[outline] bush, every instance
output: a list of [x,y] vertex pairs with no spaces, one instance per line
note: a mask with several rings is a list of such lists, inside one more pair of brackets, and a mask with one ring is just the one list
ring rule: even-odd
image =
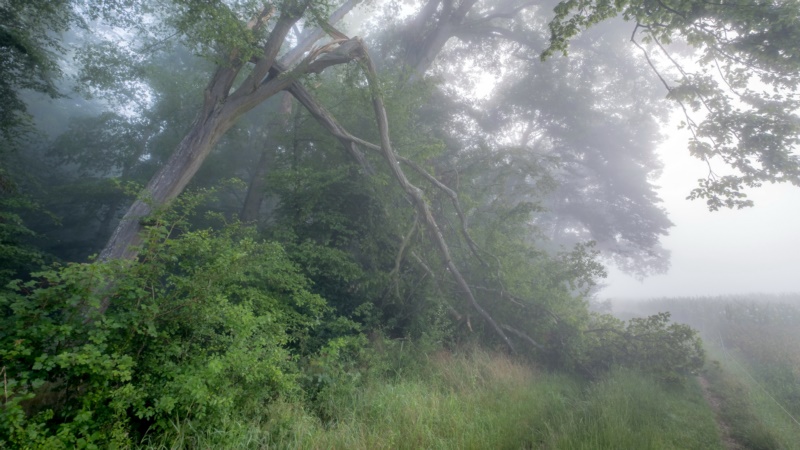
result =
[[8,385],[0,414],[0,446],[69,447],[125,446],[140,440],[146,433],[160,433],[177,423],[191,422],[199,430],[232,416],[258,412],[266,402],[277,397],[292,398],[300,394],[300,380],[292,349],[301,348],[329,310],[323,298],[309,292],[309,282],[290,261],[279,244],[256,241],[250,230],[231,225],[220,231],[188,231],[176,238],[166,239],[180,227],[179,214],[166,212],[155,218],[147,230],[139,261],[69,265],[34,274],[34,281],[13,283],[0,294],[0,361]]
[[581,353],[578,359],[579,365],[592,374],[617,366],[634,368],[650,374],[663,381],[672,382],[680,381],[687,375],[695,373],[704,366],[705,354],[698,332],[687,325],[670,323],[670,313],[663,312],[643,318],[633,318],[626,323],[609,315],[594,315],[592,325],[583,333],[584,339],[581,343]]

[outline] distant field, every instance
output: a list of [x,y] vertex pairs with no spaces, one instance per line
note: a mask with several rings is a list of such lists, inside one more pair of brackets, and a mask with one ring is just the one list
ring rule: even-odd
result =
[[721,417],[731,426],[733,435],[745,448],[784,449],[800,448],[800,295],[764,296],[763,295],[702,298],[668,298],[639,302],[620,302],[613,305],[615,314],[625,318],[633,316],[651,314],[656,311],[670,311],[674,321],[691,325],[701,331],[710,361],[706,375],[714,391],[722,400]]

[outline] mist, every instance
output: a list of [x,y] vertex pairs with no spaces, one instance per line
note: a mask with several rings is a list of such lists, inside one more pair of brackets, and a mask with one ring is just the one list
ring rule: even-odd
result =
[[663,205],[674,225],[661,241],[663,246],[671,252],[670,267],[667,273],[638,279],[612,267],[599,297],[617,299],[709,296],[764,293],[773,294],[800,293],[800,256],[797,251],[800,247],[800,212],[791,205],[800,204],[800,189],[790,185],[768,184],[759,188],[747,190],[747,194],[756,203],[753,207],[736,210],[709,211],[703,201],[686,199],[697,179],[705,177],[708,171],[706,164],[686,154],[683,148],[689,133],[679,131],[673,120],[671,138],[659,146],[658,153],[664,164],[663,172],[656,182]]
[[798,271],[800,178],[800,3],[792,2],[677,0],[374,0],[5,0],[0,9],[0,448],[408,448],[651,449],[793,448],[800,440],[800,316]]

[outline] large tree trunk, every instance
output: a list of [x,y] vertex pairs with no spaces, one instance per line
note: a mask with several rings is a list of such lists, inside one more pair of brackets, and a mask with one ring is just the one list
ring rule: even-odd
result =
[[[168,161],[149,182],[144,191],[145,198],[137,199],[129,209],[112,235],[99,257],[103,261],[134,258],[138,252],[136,246],[141,243],[141,219],[152,211],[152,207],[164,204],[179,195],[200,167],[214,145],[233,124],[236,117],[223,109],[211,107],[212,113],[206,117],[198,117],[189,132],[183,139]],[[204,110],[209,109],[207,104]]]
[[478,0],[463,0],[458,6],[454,6],[452,0],[429,0],[418,18],[409,29],[406,40],[406,51],[405,64],[410,70],[410,76],[409,81],[413,82],[422,78],[450,38],[454,36],[459,28],[464,22],[472,7],[476,4]]
[[272,164],[274,160],[274,148],[276,144],[272,137],[268,135],[254,172],[250,181],[243,205],[240,211],[239,218],[242,223],[256,223],[259,219],[260,214],[266,187],[266,182],[265,178],[269,168]]
[[[125,215],[100,254],[100,261],[116,259],[134,259],[138,253],[136,246],[141,243],[140,232],[142,228],[141,219],[151,212],[152,208],[165,204],[180,194],[196,173],[216,143],[231,127],[240,116],[290,85],[296,77],[306,73],[319,73],[327,67],[347,62],[357,57],[344,49],[328,55],[319,49],[299,64],[297,71],[279,79],[269,75],[278,53],[292,27],[303,15],[309,1],[287,2],[288,7],[281,14],[267,40],[260,58],[255,58],[253,70],[232,93],[233,82],[244,65],[234,50],[228,58],[227,63],[219,67],[206,89],[203,108],[187,134],[167,162],[149,182],[142,194],[142,198],[136,200]],[[265,8],[247,27],[255,29],[267,23],[272,12],[270,6]],[[349,0],[331,16],[331,20],[339,20],[357,4],[359,0]],[[307,48],[325,34],[312,31],[298,47]],[[297,61],[304,52],[297,48],[287,55],[288,61]]]

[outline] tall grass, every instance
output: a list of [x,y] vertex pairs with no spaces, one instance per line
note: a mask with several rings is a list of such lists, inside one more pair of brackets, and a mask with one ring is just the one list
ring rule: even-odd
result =
[[675,320],[688,323],[699,329],[704,338],[709,357],[717,362],[710,367],[707,374],[713,392],[721,401],[721,415],[737,441],[751,449],[800,449],[800,407],[800,316],[800,295],[770,296],[662,299],[623,306],[622,316],[651,314],[656,311],[671,311]]
[[218,430],[190,430],[191,424],[176,424],[175,434],[147,444],[151,448],[257,448],[412,449],[425,448],[448,449],[671,449],[715,449],[720,447],[712,413],[703,400],[696,385],[665,387],[631,371],[615,371],[603,380],[591,383],[566,376],[542,372],[504,355],[472,350],[457,354],[440,352],[425,356],[415,372],[388,379],[375,379],[356,389],[328,397],[325,404],[312,408],[293,403],[275,403],[266,408],[262,422],[246,424],[233,423],[221,424]]
[[797,386],[781,386],[772,381],[759,380],[758,374],[753,375],[752,370],[741,357],[724,351],[717,345],[709,344],[709,356],[719,362],[708,371],[708,378],[711,382],[713,391],[722,401],[721,410],[723,418],[730,426],[734,437],[749,448],[757,450],[794,449],[800,447],[800,425],[794,421],[798,417],[790,410],[785,409],[787,405],[785,399],[770,392],[784,392]]
[[704,400],[699,386],[693,382],[683,386],[663,387],[631,371],[615,371],[606,379],[589,387],[583,397],[580,408],[573,409],[570,414],[557,422],[550,435],[550,441],[543,448],[576,449],[714,449],[721,448],[713,414]]

